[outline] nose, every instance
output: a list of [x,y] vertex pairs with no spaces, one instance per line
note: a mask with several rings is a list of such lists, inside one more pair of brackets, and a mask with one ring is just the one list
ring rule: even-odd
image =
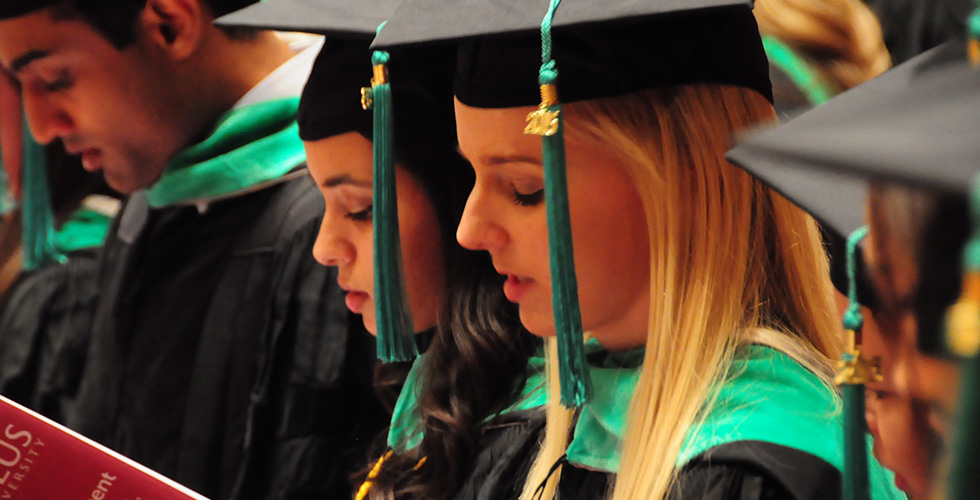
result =
[[73,121],[67,113],[53,102],[51,98],[25,87],[22,96],[26,118],[32,135],[38,143],[47,145],[59,137],[65,137],[71,134],[73,129]]
[[317,237],[313,247],[313,255],[316,261],[322,265],[327,266],[346,266],[353,262],[356,257],[356,252],[354,246],[339,232],[334,228],[330,214],[325,214]]
[[494,212],[490,209],[485,190],[477,184],[468,198],[457,230],[456,237],[460,245],[470,250],[492,250],[497,249],[507,244],[509,240],[506,230],[498,224],[493,216]]

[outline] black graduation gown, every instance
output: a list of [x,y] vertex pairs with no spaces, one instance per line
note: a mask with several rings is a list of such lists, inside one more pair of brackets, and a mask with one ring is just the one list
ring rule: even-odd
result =
[[94,308],[97,298],[97,277],[100,249],[92,248],[69,253],[67,263],[51,265],[35,271],[23,273],[9,291],[0,310],[0,393],[56,421],[62,421],[76,390],[87,349]]
[[102,288],[85,369],[69,424],[75,429],[213,499],[345,498],[352,489],[347,474],[357,466],[344,458],[363,455],[369,439],[384,427],[387,417],[371,391],[375,353],[372,339],[346,311],[333,269],[318,265],[310,255],[323,211],[323,200],[308,175],[250,193],[211,203],[204,212],[187,205],[150,209],[141,195],[131,197],[109,231],[100,275]]
[[544,407],[514,412],[493,419],[484,426],[479,444],[479,451],[470,474],[453,498],[459,500],[490,500],[517,499],[520,495],[526,478],[538,448],[546,422]]
[[[698,456],[682,468],[668,496],[668,500],[832,500],[841,498],[841,474],[836,468],[818,457],[792,448],[758,441],[737,441],[713,448]],[[599,500],[607,497],[609,475],[603,472],[591,471],[573,467],[565,467],[559,485],[558,500]]]

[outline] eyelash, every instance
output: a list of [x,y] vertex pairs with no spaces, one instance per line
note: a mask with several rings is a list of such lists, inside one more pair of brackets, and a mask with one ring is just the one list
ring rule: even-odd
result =
[[69,89],[74,82],[74,80],[70,73],[66,70],[60,72],[55,80],[44,84],[44,88],[49,92],[57,92]]
[[514,185],[510,185],[513,191],[514,203],[519,206],[528,207],[538,205],[543,202],[544,196],[544,191],[543,189],[527,194],[520,193]]
[[372,221],[373,215],[373,204],[365,209],[357,212],[349,213],[345,216],[349,219],[360,222],[368,222]]

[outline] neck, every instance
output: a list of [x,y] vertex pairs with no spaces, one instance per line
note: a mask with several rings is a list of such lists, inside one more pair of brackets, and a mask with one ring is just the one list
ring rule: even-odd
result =
[[207,47],[189,68],[199,83],[192,91],[193,96],[188,96],[188,102],[194,102],[198,111],[194,114],[201,118],[193,130],[206,130],[223,114],[230,110],[238,100],[273,71],[291,58],[293,54],[288,45],[272,32],[263,31],[246,40],[233,40],[216,28],[208,35],[209,41]]

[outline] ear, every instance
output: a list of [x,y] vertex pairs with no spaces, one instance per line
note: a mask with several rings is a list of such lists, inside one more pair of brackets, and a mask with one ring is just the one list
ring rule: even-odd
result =
[[208,22],[199,0],[147,0],[141,16],[144,33],[147,37],[149,43],[161,49],[173,59],[178,61],[185,59],[195,52],[202,40],[204,23]]

